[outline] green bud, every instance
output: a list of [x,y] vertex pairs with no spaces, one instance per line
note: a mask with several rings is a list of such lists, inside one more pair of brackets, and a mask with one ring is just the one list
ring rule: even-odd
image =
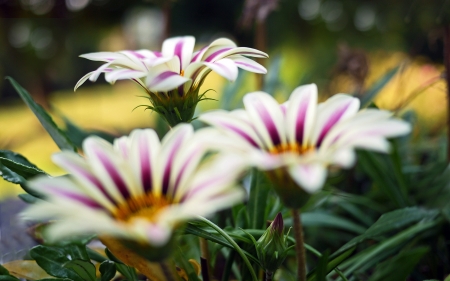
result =
[[287,251],[286,238],[284,234],[284,224],[283,219],[281,213],[278,213],[274,220],[260,238],[255,244],[256,249],[258,258],[262,266],[265,271],[274,272],[280,267],[287,255]]

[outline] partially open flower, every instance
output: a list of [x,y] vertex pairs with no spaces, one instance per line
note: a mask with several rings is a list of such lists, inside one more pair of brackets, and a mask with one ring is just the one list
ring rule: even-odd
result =
[[231,112],[221,111],[212,112],[201,115],[199,119],[218,128],[232,138],[234,148],[240,150],[252,164],[266,171],[283,201],[289,208],[300,208],[308,198],[308,194],[313,193],[321,189],[325,181],[329,164],[346,168],[351,167],[355,161],[355,148],[359,148],[383,152],[389,152],[389,143],[385,138],[403,135],[410,131],[410,125],[402,120],[392,118],[392,114],[386,111],[374,109],[364,109],[359,111],[360,103],[358,99],[348,95],[338,94],[333,96],[323,103],[317,104],[317,88],[315,84],[295,88],[288,101],[280,105],[272,96],[263,92],[256,92],[248,94],[244,97],[245,110],[236,110]]
[[[201,130],[195,133],[191,125],[181,124],[168,133],[160,143],[154,130],[134,130],[130,136],[116,139],[113,146],[98,137],[90,137],[83,143],[84,157],[67,151],[54,155],[53,161],[70,173],[68,176],[53,178],[42,176],[29,182],[30,187],[45,195],[47,200],[33,205],[24,212],[23,217],[34,219],[57,219],[48,228],[46,233],[51,240],[72,236],[90,234],[127,240],[135,244],[163,247],[171,240],[174,230],[181,226],[187,220],[195,217],[208,215],[218,210],[229,207],[243,198],[243,191],[237,187],[236,181],[242,171],[241,161],[231,156],[216,154],[203,159],[208,150],[209,141],[207,132]],[[170,253],[160,251],[163,256]]]
[[281,213],[278,213],[274,220],[255,244],[256,249],[258,258],[264,270],[272,273],[276,271],[281,265],[285,259],[287,255],[288,251],[286,240],[286,236],[284,234],[284,224],[283,219]]
[[231,81],[236,80],[238,73],[238,67],[248,71],[265,74],[266,70],[263,66],[245,57],[269,57],[265,53],[251,48],[237,47],[233,41],[223,38],[218,39],[194,53],[195,38],[190,36],[170,38],[164,41],[161,52],[155,52],[147,50],[112,52],[100,52],[81,55],[81,57],[106,63],[94,71],[87,74],[79,80],[75,87],[75,90],[87,80],[96,81],[101,73],[105,73],[105,79],[111,83],[123,79],[131,79],[140,85],[148,94],[152,104],[149,108],[161,114],[171,126],[184,122],[188,122],[192,120],[196,104],[204,98],[204,94],[198,92],[208,74],[213,71]]

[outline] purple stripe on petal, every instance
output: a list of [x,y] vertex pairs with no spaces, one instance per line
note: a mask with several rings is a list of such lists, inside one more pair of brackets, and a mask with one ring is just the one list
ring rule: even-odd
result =
[[334,111],[331,115],[328,120],[325,124],[320,134],[318,139],[317,146],[321,146],[320,145],[326,135],[329,131],[341,118],[350,105],[350,102],[339,109]]
[[204,61],[206,62],[210,62],[215,58],[221,54],[233,48],[224,48],[222,49],[221,49],[213,53],[207,57]]
[[179,97],[185,96],[184,95],[184,84],[183,84],[179,86],[178,89],[178,93]]
[[198,57],[205,52],[202,52],[207,48],[210,46],[206,46],[202,48],[195,54],[195,56],[191,59],[191,63],[197,61]]
[[182,57],[182,49],[185,41],[181,40],[180,41],[179,40],[175,46],[174,53],[177,57],[178,56],[180,63],[180,71],[179,69],[180,73],[183,67],[182,62],[183,62]]
[[86,206],[87,207],[95,209],[102,209],[104,208],[100,204],[88,197],[75,193],[66,190],[62,190],[59,186],[54,186],[56,187],[52,187],[52,193],[53,193],[58,196],[64,197],[71,200],[82,204]]
[[152,168],[150,162],[148,146],[148,144],[145,138],[140,138],[139,142],[140,154],[140,159],[141,179],[142,185],[145,192],[147,192],[151,191],[152,187]]
[[153,54],[157,57],[162,57],[163,56],[161,52],[153,52]]
[[165,71],[156,76],[151,83],[151,86],[154,86],[159,83],[170,77],[178,75],[177,73],[170,71]]
[[302,102],[298,110],[299,114],[297,116],[296,120],[295,135],[297,142],[301,144],[303,141],[304,134],[305,120],[306,115],[309,101],[309,97],[308,99],[302,101]]
[[101,152],[97,152],[97,155],[100,161],[111,178],[119,191],[125,199],[129,198],[130,194],[128,189],[124,181],[120,175],[116,168],[111,162],[109,158]]
[[76,171],[77,175],[82,177],[88,181],[98,189],[111,203],[115,203],[115,201],[107,192],[99,180],[93,175],[84,169],[76,165],[72,165],[72,163],[68,162],[68,163],[73,171]]
[[178,148],[180,145],[183,139],[182,137],[179,137],[171,147],[172,149],[168,157],[168,160],[165,167],[164,172],[162,186],[162,191],[164,195],[166,195],[169,187],[170,176],[171,174],[171,169],[174,158]]
[[257,148],[259,148],[259,145],[245,132],[241,129],[228,123],[220,122],[219,125],[224,127],[233,131],[239,135],[243,138],[253,146]]
[[264,71],[265,70],[261,68],[254,65],[242,62],[236,61],[235,60],[235,64],[244,66],[250,68],[260,71]]
[[281,140],[277,129],[276,126],[269,113],[264,106],[264,105],[259,102],[258,101],[255,105],[255,109],[256,109],[268,132],[274,146],[281,144]]
[[140,59],[144,59],[146,57],[141,54],[135,51],[131,51],[129,52],[135,56]]
[[181,179],[185,171],[189,164],[191,159],[201,150],[202,150],[201,148],[197,148],[191,153],[183,165],[178,174],[176,179],[174,187],[173,194],[175,194]]

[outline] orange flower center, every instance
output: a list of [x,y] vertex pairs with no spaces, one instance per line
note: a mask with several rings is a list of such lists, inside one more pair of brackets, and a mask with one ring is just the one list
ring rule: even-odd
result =
[[288,152],[290,152],[301,155],[311,151],[312,151],[316,150],[314,146],[303,146],[296,143],[294,144],[280,144],[276,146],[275,146],[271,149],[268,151],[272,154],[280,154]]
[[181,70],[180,75],[184,77],[184,70]]
[[134,197],[130,198],[125,202],[119,206],[116,211],[115,216],[118,220],[127,221],[133,218],[144,218],[150,221],[155,221],[158,213],[173,202],[164,196],[156,196],[153,194],[145,194],[138,197]]

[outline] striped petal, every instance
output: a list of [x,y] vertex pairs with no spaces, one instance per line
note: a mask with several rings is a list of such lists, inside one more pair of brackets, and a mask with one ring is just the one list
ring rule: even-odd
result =
[[155,168],[160,148],[160,141],[155,131],[148,129],[146,130],[134,130],[130,135],[131,140],[130,163],[131,169],[135,178],[135,182],[139,184],[139,189],[136,190],[136,195],[152,191],[156,181],[155,176]]
[[205,53],[203,57],[203,61],[208,62],[213,62],[229,56],[238,55],[240,55],[254,57],[268,58],[267,54],[261,51],[255,49],[243,47],[238,47],[234,48],[230,47],[214,47],[212,48],[211,48]]
[[262,74],[266,74],[267,73],[267,69],[260,64],[252,60],[242,56],[237,55],[235,56],[228,56],[228,58],[233,60],[237,67],[238,67],[245,70],[250,72]]
[[253,92],[255,93],[250,93],[244,96],[244,105],[258,134],[262,140],[267,149],[270,150],[276,146],[282,144],[286,144],[286,138],[284,124],[284,117],[279,105],[272,96],[263,92]]
[[238,69],[233,60],[229,59],[222,59],[214,62],[215,63],[211,63],[205,62],[204,64],[211,69],[217,73],[230,81],[235,81],[238,75]]
[[175,56],[179,58],[180,63],[180,67],[178,70],[179,73],[187,67],[191,60],[195,43],[195,38],[191,36],[187,36],[183,37],[176,37],[165,40],[162,47],[162,53],[164,57],[170,57]]
[[181,76],[179,73],[171,71],[167,65],[168,64],[163,64],[154,67],[151,69],[146,79],[146,85],[149,90],[157,92],[159,91],[164,92],[168,91],[173,90],[190,80],[191,79]]
[[332,128],[339,123],[347,119],[356,114],[359,108],[360,104],[359,99],[346,95],[341,94],[337,94],[330,98],[325,102],[319,106],[317,115],[318,115],[314,131],[312,138],[311,144],[318,146],[320,146],[325,137]]
[[80,185],[86,193],[93,198],[107,209],[111,211],[115,210],[115,205],[116,201],[111,195],[105,187],[91,171],[89,166],[84,159],[73,153],[65,151],[52,156],[52,160],[61,167],[74,176],[75,179]]
[[107,191],[116,202],[122,203],[129,198],[132,193],[128,188],[136,188],[133,183],[128,173],[127,168],[125,168],[125,163],[113,152],[112,145],[97,137],[92,137],[87,139],[83,144],[83,149],[90,165],[91,170],[100,181]]
[[314,124],[317,104],[317,87],[314,83],[309,85],[301,86],[294,90],[289,99],[289,106],[287,107],[286,118],[286,132],[289,143],[293,144],[298,143],[304,146],[308,145],[307,141],[310,139]]
[[199,116],[199,120],[214,126],[232,134],[234,136],[240,138],[252,146],[256,148],[263,148],[264,146],[254,129],[251,125],[247,123],[236,117],[236,114],[231,113],[224,111],[214,111],[212,112],[206,113]]

